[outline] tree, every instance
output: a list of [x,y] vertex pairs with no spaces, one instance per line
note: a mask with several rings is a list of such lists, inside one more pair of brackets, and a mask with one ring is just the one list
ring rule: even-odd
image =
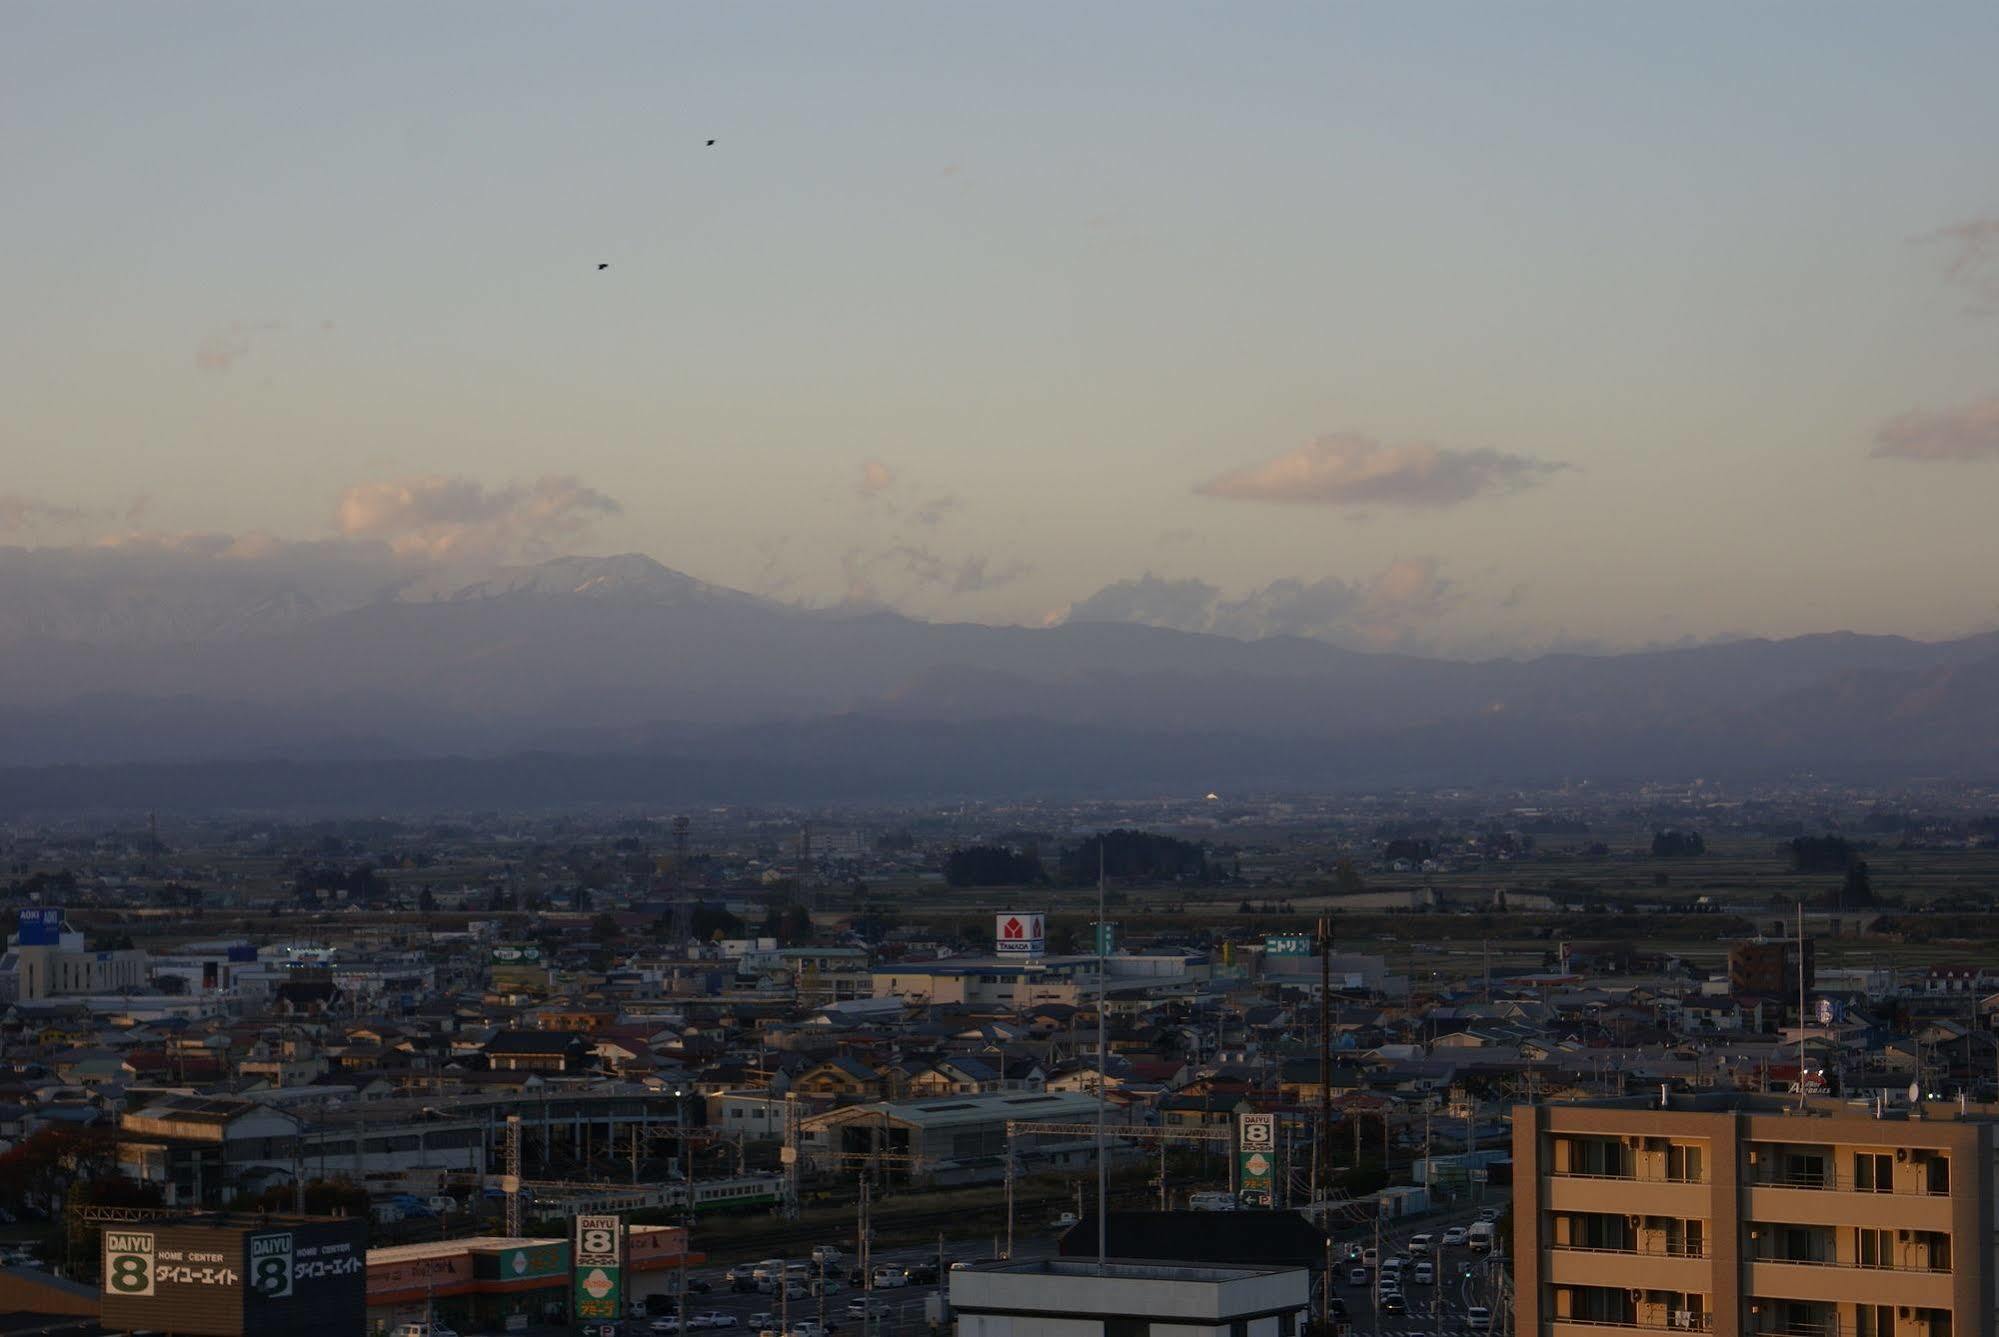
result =
[[1016,886],[1046,882],[1046,876],[1038,856],[996,845],[976,845],[952,850],[945,860],[944,873],[947,884],[954,887]]
[[1697,832],[1668,828],[1656,832],[1652,840],[1651,853],[1653,858],[1687,858],[1705,854],[1704,838]]
[[1833,908],[1842,909],[1868,908],[1878,903],[1872,888],[1868,864],[1863,860],[1856,860],[1848,867],[1841,887],[1831,902]]
[[593,918],[590,925],[591,938],[600,943],[611,943],[621,937],[621,928],[617,919],[609,913],[600,913]]
[[1803,873],[1843,871],[1850,867],[1859,849],[1840,837],[1827,835],[1818,837],[1800,836],[1780,848],[1789,855],[1794,870]]
[[1335,890],[1342,894],[1356,894],[1365,890],[1364,881],[1351,859],[1343,858],[1337,861],[1334,871]]
[[1403,860],[1419,864],[1434,858],[1434,848],[1429,840],[1410,837],[1402,837],[1390,841],[1384,849],[1382,857],[1385,862],[1392,863]]
[[1213,881],[1213,870],[1201,845],[1162,835],[1135,830],[1119,829],[1093,836],[1061,856],[1060,866],[1063,882],[1078,886],[1094,885],[1101,870],[1107,877],[1156,881],[1180,880],[1206,882]]
[[434,892],[429,884],[425,884],[419,891],[417,907],[420,913],[427,914],[435,913],[437,908]]

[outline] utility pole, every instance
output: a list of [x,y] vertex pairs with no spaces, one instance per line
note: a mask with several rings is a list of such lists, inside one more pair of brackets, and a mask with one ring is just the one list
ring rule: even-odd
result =
[[1331,1088],[1331,1032],[1330,961],[1332,945],[1331,919],[1329,914],[1321,917],[1318,923],[1318,944],[1321,966],[1320,1017],[1319,1111],[1314,1154],[1315,1175],[1312,1190],[1315,1207],[1328,1196],[1319,1177],[1320,1172],[1330,1181],[1332,1162],[1330,1137],[1332,1125]]
[[1107,1252],[1108,1174],[1105,1124],[1107,1093],[1107,998],[1106,863],[1107,833],[1100,833],[1097,940],[1097,1069],[1096,1148],[1097,1172],[1097,1249],[1099,1274],[1107,1274]]
[[521,1118],[515,1114],[509,1114],[506,1120],[506,1126],[502,1188],[505,1198],[505,1221],[507,1237],[518,1240],[522,1232],[520,1193],[521,1189]]

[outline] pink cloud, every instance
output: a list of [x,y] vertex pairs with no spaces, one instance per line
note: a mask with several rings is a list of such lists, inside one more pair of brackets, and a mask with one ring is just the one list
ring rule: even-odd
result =
[[1486,449],[1463,450],[1416,442],[1391,446],[1355,432],[1328,435],[1257,464],[1230,471],[1197,486],[1197,493],[1220,498],[1294,504],[1441,507],[1463,503],[1482,495],[1511,491],[1534,484],[1567,465]]

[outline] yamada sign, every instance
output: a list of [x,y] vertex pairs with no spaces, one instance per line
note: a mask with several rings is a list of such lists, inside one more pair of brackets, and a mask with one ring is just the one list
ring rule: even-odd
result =
[[1039,956],[1045,952],[1045,916],[1040,913],[1001,913],[996,918],[996,952],[1005,955]]

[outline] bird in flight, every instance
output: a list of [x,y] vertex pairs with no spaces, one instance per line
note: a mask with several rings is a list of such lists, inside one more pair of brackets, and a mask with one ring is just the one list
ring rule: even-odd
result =
[[706,146],[713,147],[717,141],[713,138],[706,140]]
[[597,265],[597,269],[600,271],[604,270],[608,268],[608,262],[602,262]]

